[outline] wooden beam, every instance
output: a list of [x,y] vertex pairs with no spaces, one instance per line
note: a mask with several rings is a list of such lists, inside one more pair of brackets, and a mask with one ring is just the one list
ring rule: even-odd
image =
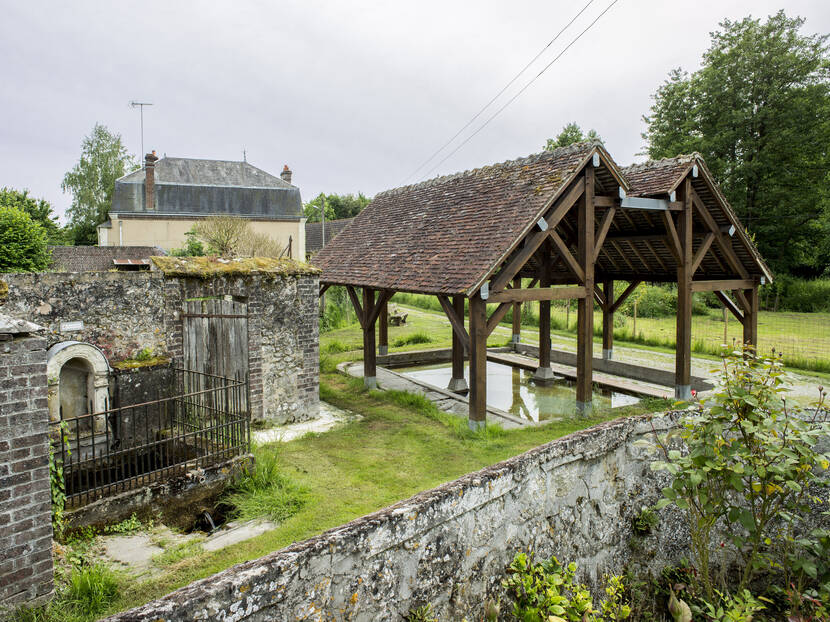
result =
[[602,288],[597,284],[595,282],[593,294],[595,299],[600,306],[604,308],[606,305],[606,301],[604,287],[604,283]]
[[615,215],[616,211],[615,207],[610,207],[605,213],[596,236],[596,239],[594,245],[594,252],[593,261],[596,262]]
[[750,308],[750,304],[748,300],[745,296],[743,291],[739,289],[734,289],[736,290],[732,290],[732,294],[737,301],[740,306],[744,311],[749,308]]
[[640,251],[636,247],[634,243],[627,239],[627,243],[629,247],[636,256],[643,266],[647,273],[650,268],[649,264],[644,257]]
[[[512,308],[512,332],[511,341],[517,344],[520,340],[521,330],[521,301],[514,301]],[[514,278],[512,290],[521,290],[521,278]]]
[[545,219],[548,225],[548,231],[537,231],[526,239],[524,247],[518,250],[491,282],[491,292],[497,292],[503,290],[547,238],[567,212],[584,193],[584,185],[578,179],[568,192],[563,195],[552,204],[553,212]]
[[585,281],[585,274],[583,269],[571,253],[567,246],[555,231],[551,230],[550,237],[553,242],[559,251],[560,255],[579,281]]
[[715,233],[709,232],[705,237],[695,253],[692,262],[691,270],[692,276],[696,272],[702,261],[704,256],[709,249],[715,237]]
[[750,279],[729,279],[727,280],[718,280],[692,281],[690,289],[694,292],[698,292],[723,290],[749,289],[755,287],[755,282]]
[[325,293],[329,288],[331,284],[329,283],[325,283],[321,285],[320,290],[318,296],[323,296]]
[[523,289],[515,289],[505,290],[496,294],[491,294],[488,298],[487,303],[519,302],[538,301],[545,301],[569,299],[584,298],[587,290],[583,287],[567,287],[545,288]]
[[[377,374],[376,369],[376,355],[375,330],[374,319],[365,315],[363,329],[363,360],[364,382],[367,387],[373,389],[377,387],[376,378]],[[365,310],[370,309],[374,310],[375,302],[374,298],[375,292],[372,288],[363,287],[363,304],[364,314],[366,314]],[[381,300],[383,296],[381,293]]]
[[[463,340],[459,338],[457,333],[453,328],[452,335],[452,349],[451,354],[452,364],[452,371],[451,378],[448,389],[455,392],[465,392],[468,388],[464,375],[465,346]],[[461,322],[463,326],[464,308],[465,297],[458,295],[453,297],[452,304],[454,315],[458,318],[462,318]],[[467,341],[469,348],[469,338]]]
[[729,310],[743,325],[744,317],[737,305],[728,296],[724,291],[714,290],[715,296],[723,303],[724,307]]
[[377,319],[378,327],[378,354],[383,355],[388,354],[388,300],[385,300],[382,305]]
[[614,314],[611,309],[614,298],[614,281],[604,281],[602,287],[603,298],[605,302],[602,306],[602,339],[603,343],[602,348],[602,355],[603,359],[608,360],[612,359],[613,344],[614,338],[614,327],[613,320]]
[[452,327],[455,334],[461,341],[467,351],[469,351],[470,345],[470,338],[464,326],[463,315],[463,310],[460,318],[447,295],[436,295]]
[[[380,294],[368,314],[366,320],[369,325],[374,325],[382,309],[394,293],[392,290],[381,290]],[[363,313],[366,313],[365,309]]]
[[637,272],[633,265],[626,255],[622,250],[618,243],[614,240],[609,240],[617,252],[632,272]]
[[578,217],[578,258],[587,295],[578,300],[577,311],[578,315],[577,328],[577,364],[576,405],[578,414],[589,415],[592,408],[593,323],[594,253],[595,232],[594,227],[594,211],[593,194],[595,181],[594,168],[588,164],[585,169],[585,196],[579,206]]
[[756,348],[757,350],[758,342],[758,312],[759,308],[758,295],[758,286],[757,284],[746,291],[746,296],[748,300],[748,306],[745,310],[744,314],[743,331],[743,342]]
[[347,288],[347,292],[350,298],[362,329],[365,324],[364,312],[360,302],[355,291],[354,287],[349,285]]
[[471,429],[480,429],[486,425],[486,323],[486,304],[477,293],[469,300],[470,330],[470,360],[469,369],[470,379],[468,424]]
[[736,271],[743,279],[747,279],[749,275],[741,262],[735,254],[731,244],[731,238],[727,239],[720,233],[720,229],[712,216],[696,192],[692,191],[692,202],[711,232],[715,234],[715,241],[732,269]]
[[613,302],[610,306],[610,312],[612,313],[616,312],[619,308],[631,294],[642,281],[632,281],[626,288],[616,301]]
[[595,208],[600,207],[615,207],[619,206],[620,202],[620,198],[613,196],[595,196],[593,200],[594,206]]
[[513,302],[503,302],[496,308],[487,320],[486,329],[487,335],[489,338],[493,331],[503,319],[507,312],[512,306]]
[[684,208],[679,217],[680,262],[678,262],[677,279],[678,295],[676,321],[676,358],[675,381],[675,398],[682,400],[691,399],[691,340],[692,298],[692,274],[690,270],[692,261],[692,232],[693,222],[691,182],[687,176],[684,182],[682,195]]
[[682,249],[679,237],[675,226],[673,217],[669,212],[665,212],[663,215],[669,240],[668,246],[674,256],[676,261],[680,262],[682,259]]
[[654,257],[656,261],[664,272],[668,272],[668,268],[654,248],[651,242],[645,242],[645,246],[650,252]]

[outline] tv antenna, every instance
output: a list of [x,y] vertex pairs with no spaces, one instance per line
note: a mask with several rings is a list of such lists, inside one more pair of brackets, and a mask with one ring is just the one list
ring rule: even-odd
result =
[[143,107],[147,106],[151,106],[154,104],[146,102],[130,101],[129,105],[133,108],[139,107],[140,111],[140,122],[141,144],[141,155],[142,169],[144,166],[144,139],[143,116]]

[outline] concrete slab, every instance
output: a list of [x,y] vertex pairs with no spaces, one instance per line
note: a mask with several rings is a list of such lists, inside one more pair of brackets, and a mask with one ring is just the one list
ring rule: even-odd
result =
[[276,442],[287,442],[301,437],[310,432],[319,433],[326,432],[341,424],[362,418],[358,414],[338,408],[321,400],[319,416],[313,420],[271,428],[259,430],[252,430],[252,440],[256,443],[260,444]]
[[150,534],[142,533],[133,535],[107,536],[103,539],[103,556],[112,562],[139,574],[149,571],[153,568],[152,558],[163,552],[162,548],[154,543]]
[[243,523],[228,523],[222,528],[208,537],[202,544],[202,548],[206,551],[216,551],[234,545],[262,534],[276,528],[278,524],[265,520],[254,520]]

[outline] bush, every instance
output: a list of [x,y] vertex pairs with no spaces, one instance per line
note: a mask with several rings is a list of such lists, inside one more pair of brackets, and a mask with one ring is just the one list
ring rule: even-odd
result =
[[50,263],[50,254],[47,247],[46,235],[42,227],[36,223],[24,212],[16,208],[8,207],[0,207],[0,272],[35,272],[47,269]]
[[830,279],[817,279],[813,280],[797,279],[784,276],[776,280],[772,285],[762,288],[762,308],[775,311],[785,311],[809,313],[814,312],[830,312]]
[[803,518],[812,513],[811,506],[822,501],[813,488],[830,484],[815,473],[830,466],[830,455],[816,451],[817,442],[830,433],[821,387],[818,407],[808,411],[788,406],[781,395],[785,389],[781,357],[762,358],[748,348],[724,356],[719,387],[711,398],[694,403],[680,422],[678,436],[685,444],[687,452],[669,446],[673,433],[657,441],[665,460],[653,462],[652,469],[669,471],[673,481],[664,491],[658,509],[672,504],[687,513],[699,588],[708,603],[715,603],[716,587],[710,572],[711,542],[715,525],[724,521],[730,542],[741,557],[742,571],[737,593],[743,595],[758,572],[774,569],[783,575],[784,586],[796,585],[798,594],[829,574],[826,542],[830,533],[820,529],[804,534]]

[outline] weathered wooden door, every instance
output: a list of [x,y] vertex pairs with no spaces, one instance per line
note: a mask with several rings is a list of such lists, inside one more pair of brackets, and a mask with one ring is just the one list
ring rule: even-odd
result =
[[186,301],[182,316],[183,328],[183,338],[184,368],[201,373],[243,381],[247,378],[248,368],[248,319],[246,303],[222,299],[199,299]]

